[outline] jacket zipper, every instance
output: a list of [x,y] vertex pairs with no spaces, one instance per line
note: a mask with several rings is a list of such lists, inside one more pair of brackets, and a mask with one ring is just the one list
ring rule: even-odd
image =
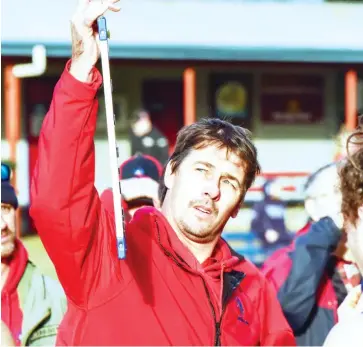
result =
[[222,310],[219,321],[217,321],[217,319],[214,307],[211,300],[209,290],[203,277],[201,276],[200,276],[203,282],[204,287],[207,295],[208,300],[212,313],[214,321],[215,329],[215,333],[214,346],[221,346],[221,324],[224,311],[224,308],[222,308]]
[[[215,332],[214,346],[221,346],[221,325],[222,317],[224,312],[224,308],[222,308],[221,316],[219,321],[217,321],[217,319],[213,304],[212,303],[209,291],[205,281],[202,275],[198,275],[202,280],[209,304],[211,309],[214,322]],[[157,223],[156,221],[156,225],[158,236],[158,241],[159,245],[163,250],[166,255],[173,260],[176,265],[181,268],[183,268],[180,264],[180,262],[167,250],[162,245],[160,239],[160,235]]]

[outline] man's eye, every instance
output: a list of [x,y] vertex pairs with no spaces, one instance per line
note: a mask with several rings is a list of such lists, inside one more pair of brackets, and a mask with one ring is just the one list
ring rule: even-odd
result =
[[202,172],[206,172],[207,170],[203,168],[196,168],[197,171]]
[[230,185],[231,187],[235,189],[235,187],[230,180],[226,179],[222,181],[224,182],[223,183]]

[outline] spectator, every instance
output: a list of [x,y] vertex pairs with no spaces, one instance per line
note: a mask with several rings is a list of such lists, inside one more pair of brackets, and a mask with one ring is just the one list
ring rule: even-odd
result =
[[[9,329],[16,344],[26,346],[30,345],[43,346],[55,345],[57,328],[61,321],[66,310],[66,298],[59,283],[43,275],[40,271],[28,258],[28,254],[22,242],[16,238],[15,212],[18,207],[18,201],[13,186],[9,183],[11,171],[7,164],[1,164],[1,249],[1,317],[3,322]],[[52,229],[50,224],[48,228]]]
[[274,251],[284,246],[286,246],[290,243],[292,239],[285,225],[285,213],[286,205],[284,201],[282,201],[278,195],[281,189],[276,180],[269,179],[263,186],[263,199],[255,204],[253,208],[254,216],[251,223],[251,231],[256,234],[258,238],[262,243],[265,252],[268,256]]
[[322,345],[330,330],[337,320],[337,313],[338,305],[342,303],[348,291],[356,284],[358,272],[341,232],[342,223],[341,218],[341,197],[337,164],[333,163],[323,167],[309,177],[305,187],[305,208],[310,218],[309,223],[297,233],[297,236],[290,246],[279,250],[266,260],[262,270],[278,291],[278,298],[288,321],[294,331],[298,346],[317,346]]
[[134,154],[140,153],[152,156],[159,160],[162,165],[166,164],[169,154],[169,147],[167,138],[152,124],[151,118],[149,113],[145,110],[139,110],[134,113],[131,125],[130,133],[131,151],[131,155],[136,155]]

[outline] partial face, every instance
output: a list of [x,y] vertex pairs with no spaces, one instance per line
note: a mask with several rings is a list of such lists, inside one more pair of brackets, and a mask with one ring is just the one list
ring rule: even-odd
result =
[[348,246],[352,254],[360,269],[361,273],[363,273],[363,205],[359,209],[359,217],[357,221],[355,226],[349,223],[346,224],[347,240]]
[[7,204],[1,203],[1,257],[4,258],[9,257],[13,252],[15,248],[15,210],[12,206]]
[[175,172],[171,174],[171,168],[169,163],[165,175],[165,184],[168,189],[167,198],[168,207],[167,218],[175,230],[182,233],[192,241],[200,243],[207,243],[219,236],[229,218],[237,215],[243,194],[244,170],[241,160],[234,153],[229,153],[228,158],[226,149],[219,149],[213,145],[205,148],[191,151]]
[[317,221],[324,217],[340,213],[342,200],[339,175],[336,167],[330,167],[321,172],[309,189],[308,197],[305,202],[305,207],[308,214],[314,221]]

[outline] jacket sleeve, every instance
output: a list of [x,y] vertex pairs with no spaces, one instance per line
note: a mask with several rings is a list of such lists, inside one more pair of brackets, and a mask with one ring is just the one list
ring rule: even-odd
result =
[[[83,83],[75,79],[68,71],[70,62],[69,61],[55,88],[50,108],[43,123],[38,145],[39,153],[31,184],[31,202],[30,213],[42,241],[56,269],[58,277],[68,298],[81,307],[87,306],[97,288],[111,286],[109,282],[120,278],[118,266],[116,262],[117,256],[113,221],[102,207],[94,184],[95,174],[95,161],[94,138],[97,108],[96,93],[102,81],[100,73],[94,68],[92,83]],[[102,273],[102,286],[99,284]]]
[[291,260],[291,267],[285,280],[278,291],[278,299],[285,315],[294,332],[298,332],[308,320],[311,313],[316,303],[316,295],[329,258],[340,240],[341,232],[330,218],[326,217],[317,222],[312,224],[309,231],[305,234],[300,236],[296,239],[295,248],[288,255]]
[[276,296],[276,292],[272,286],[265,279],[263,290],[262,302],[260,305],[260,317],[263,317],[261,333],[261,346],[296,346],[295,338],[291,328],[285,318]]

